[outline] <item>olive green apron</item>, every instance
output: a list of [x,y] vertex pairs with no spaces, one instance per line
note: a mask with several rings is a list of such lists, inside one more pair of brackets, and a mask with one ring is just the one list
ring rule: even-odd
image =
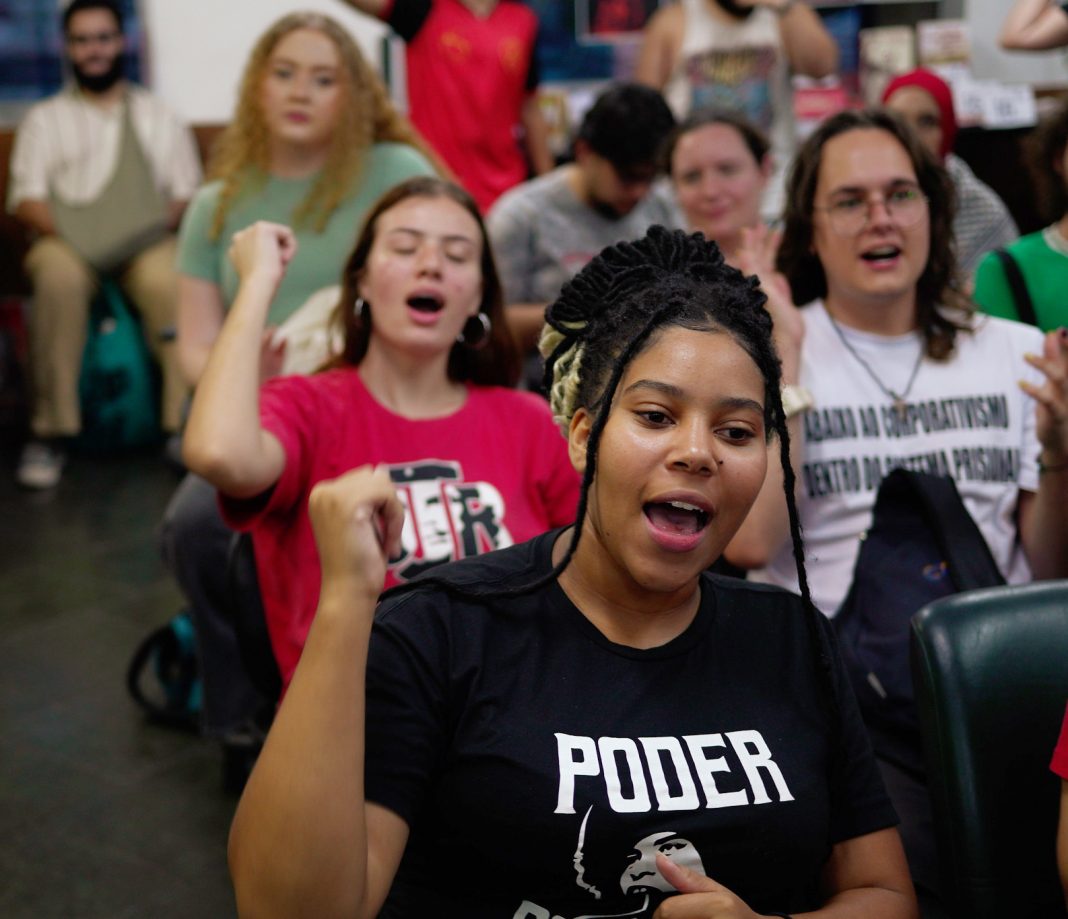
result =
[[52,190],[50,201],[54,220],[60,236],[85,258],[100,273],[112,273],[137,254],[167,235],[168,204],[156,185],[149,162],[135,133],[128,99],[124,100],[119,155],[114,173],[97,198],[83,206],[64,203]]

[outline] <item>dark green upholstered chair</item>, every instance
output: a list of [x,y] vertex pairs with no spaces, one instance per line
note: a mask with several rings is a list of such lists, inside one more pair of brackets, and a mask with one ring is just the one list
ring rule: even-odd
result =
[[986,589],[952,596],[925,606],[912,620],[912,664],[944,888],[956,915],[970,919],[1058,919],[1066,915],[1056,870],[1055,841],[1060,781],[1048,768],[1068,697],[1068,580]]

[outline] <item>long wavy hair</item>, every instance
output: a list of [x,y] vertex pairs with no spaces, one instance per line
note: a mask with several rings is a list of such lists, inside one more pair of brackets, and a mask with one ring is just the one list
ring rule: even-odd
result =
[[[373,331],[374,304],[365,304],[359,312],[355,309],[359,286],[375,241],[379,217],[409,198],[445,198],[457,203],[469,213],[478,225],[481,243],[482,296],[479,309],[490,320],[490,330],[476,348],[458,342],[451,348],[447,369],[449,379],[484,385],[514,386],[522,369],[519,353],[505,319],[503,290],[483,219],[473,198],[459,186],[437,177],[417,176],[404,181],[387,191],[369,210],[354,248],[343,271],[341,299],[331,319],[332,330],[340,331],[343,342],[341,353],[327,364],[327,368],[358,365],[366,355]],[[471,320],[464,328],[465,336],[473,337],[482,332],[478,320]]]
[[334,210],[349,193],[362,170],[367,152],[375,142],[390,141],[407,144],[420,150],[436,165],[437,159],[407,119],[395,110],[383,85],[348,32],[332,18],[316,13],[298,12],[280,18],[257,41],[246,64],[233,120],[218,140],[211,157],[209,177],[223,182],[210,233],[212,239],[219,239],[228,213],[241,193],[263,186],[270,173],[270,138],[261,102],[261,91],[272,53],[282,39],[296,30],[309,29],[322,33],[335,45],[340,59],[341,103],[326,165],[293,216],[294,226],[310,225],[318,232],[324,228]]
[[1058,221],[1068,213],[1068,177],[1065,173],[1064,159],[1068,140],[1068,102],[1062,102],[1057,108],[1044,117],[1025,142],[1028,165],[1031,171],[1037,193],[1036,199],[1045,218],[1050,221]]
[[[930,226],[930,249],[927,263],[916,285],[917,325],[924,339],[926,355],[936,360],[946,360],[952,353],[957,333],[968,328],[966,320],[974,308],[964,290],[958,271],[953,231],[956,199],[952,181],[941,165],[920,142],[903,119],[886,109],[845,110],[827,119],[811,134],[798,151],[787,178],[783,236],[776,264],[790,282],[794,303],[805,304],[827,295],[827,279],[822,265],[813,248],[813,211],[824,146],[834,137],[855,130],[877,129],[890,134],[907,152],[922,192],[927,197]],[[946,312],[947,307],[963,315],[958,320]]]

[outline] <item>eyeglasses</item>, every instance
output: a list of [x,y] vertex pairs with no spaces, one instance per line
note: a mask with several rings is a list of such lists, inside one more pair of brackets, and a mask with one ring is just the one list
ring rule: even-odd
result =
[[104,32],[68,35],[66,40],[69,45],[76,47],[86,47],[90,45],[102,45],[109,44],[119,38],[121,33],[115,29],[111,31]]
[[835,196],[827,206],[813,206],[813,210],[826,212],[832,229],[839,235],[850,236],[860,232],[871,220],[873,209],[876,204],[882,205],[893,222],[903,228],[918,224],[926,214],[927,199],[918,186],[912,185],[894,186],[883,194],[878,193],[844,192]]

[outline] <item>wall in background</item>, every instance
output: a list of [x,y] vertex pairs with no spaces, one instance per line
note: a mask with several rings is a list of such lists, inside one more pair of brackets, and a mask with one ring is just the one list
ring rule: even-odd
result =
[[[1061,85],[1068,83],[1068,54],[1063,50],[1039,53],[1006,52],[997,47],[997,35],[1000,29],[1003,13],[1009,6],[1008,1],[995,3],[991,0],[964,0],[963,18],[967,19],[971,26],[973,49],[973,69],[977,77],[1013,83],[1032,83],[1040,86]],[[997,13],[992,15],[996,6]]]
[[256,39],[275,20],[295,10],[313,10],[330,15],[350,29],[376,68],[380,63],[382,38],[389,31],[375,20],[358,14],[339,0],[140,0],[145,33],[145,61],[146,79],[155,91],[164,97],[188,122],[215,123],[228,121],[231,115],[244,62]]

